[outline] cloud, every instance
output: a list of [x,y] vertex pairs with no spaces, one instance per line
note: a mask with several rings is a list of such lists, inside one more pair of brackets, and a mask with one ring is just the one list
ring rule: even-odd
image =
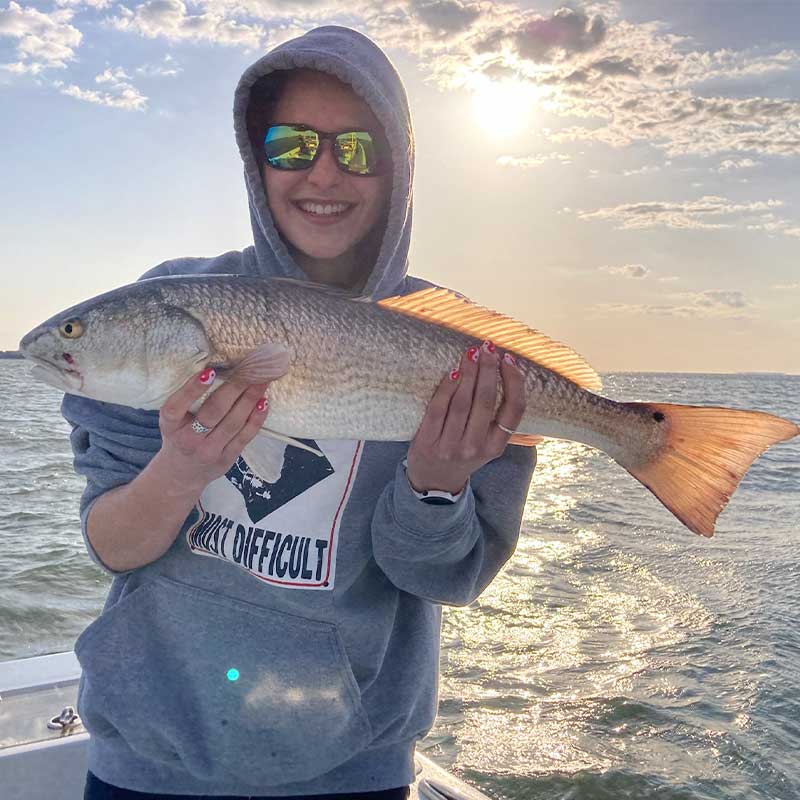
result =
[[114,85],[119,85],[122,81],[130,80],[130,76],[120,67],[114,69],[108,68],[102,73],[97,75],[95,78],[95,83],[110,83]]
[[77,9],[84,7],[102,10],[108,8],[111,4],[111,0],[55,0],[55,4],[61,7],[69,7]]
[[147,106],[147,97],[143,96],[135,86],[130,83],[130,77],[122,67],[110,68],[95,76],[95,83],[105,86],[103,91],[91,89],[85,89],[73,84],[66,84],[61,81],[54,82],[55,87],[63,94],[85,102],[131,111],[144,111]]
[[646,165],[640,168],[632,170],[624,170],[622,174],[626,177],[642,174],[646,174],[658,171],[660,171],[661,167],[657,165]]
[[183,69],[175,60],[171,55],[167,54],[164,58],[162,64],[143,64],[135,69],[136,74],[147,78],[154,77],[175,77],[181,73]]
[[57,81],[56,85],[61,93],[79,100],[105,106],[127,110],[145,110],[147,102],[147,98],[141,95],[135,87],[131,86],[124,88],[118,93],[101,92],[94,90],[86,90],[74,85],[58,85],[62,83]]
[[481,10],[479,6],[465,3],[454,0],[412,0],[410,7],[416,17],[433,33],[445,36],[461,32],[469,28],[481,15]]
[[671,91],[658,97],[647,93],[641,84],[636,87],[641,93],[634,105],[623,108],[614,89],[608,88],[596,93],[594,98],[571,98],[563,103],[562,112],[571,112],[576,116],[594,116],[606,118],[607,122],[596,127],[572,126],[553,133],[549,138],[556,142],[579,141],[598,141],[617,148],[645,141],[665,150],[670,155],[707,155],[727,151],[755,151],[763,154],[786,155],[800,155],[800,101],[751,98],[696,97],[687,91]]
[[18,40],[16,49],[19,60],[13,63],[0,65],[9,72],[39,74],[43,69],[58,68],[66,68],[68,62],[75,58],[75,50],[82,41],[82,33],[70,23],[74,11],[66,9],[45,13],[33,8],[25,8],[11,0],[7,8],[0,10],[0,37],[10,37]]
[[712,308],[739,309],[749,305],[741,291],[721,290],[708,290],[694,296],[694,305],[701,308]]
[[559,57],[568,58],[573,54],[586,52],[595,48],[603,41],[606,35],[606,24],[603,18],[599,15],[590,20],[584,12],[566,8],[560,8],[549,18],[533,19],[524,23],[508,38],[514,46],[520,57],[538,63],[552,60]]
[[676,303],[653,304],[600,303],[593,306],[594,310],[601,314],[627,314],[652,316],[657,315],[684,318],[714,318],[753,319],[754,315],[746,311],[752,306],[742,291],[735,290],[708,290],[698,293],[685,293],[676,296]]
[[[118,30],[148,38],[162,37],[170,41],[206,41],[225,46],[262,50],[320,24],[345,22],[364,31],[383,47],[408,52],[418,59],[425,79],[445,89],[472,85],[474,76],[521,81],[534,87],[539,108],[562,121],[544,135],[553,144],[586,140],[616,148],[644,142],[671,155],[723,155],[722,172],[745,168],[740,154],[800,155],[800,103],[796,100],[707,90],[716,79],[716,86],[785,73],[800,67],[800,52],[789,48],[703,49],[694,39],[671,32],[660,22],[629,22],[622,17],[621,3],[593,2],[583,9],[561,8],[550,14],[534,11],[519,3],[489,3],[478,0],[367,0],[354,9],[338,0],[308,0],[300,6],[288,0],[133,0],[115,5],[106,22]],[[111,6],[111,0],[54,0],[61,8],[47,13],[12,2],[0,12],[0,35],[18,38],[17,55],[1,68],[10,73],[37,73],[49,67],[63,67],[73,60],[83,35],[69,20],[79,10],[94,12]],[[135,73],[154,77],[174,74],[174,67],[165,66]]]
[[540,93],[539,107],[570,123],[547,134],[552,142],[591,141],[619,148],[643,141],[672,155],[750,152],[779,155],[800,155],[800,104],[797,100],[745,95],[725,96],[704,91],[711,81],[753,80],[799,67],[800,52],[786,48],[774,53],[764,49],[704,51],[687,37],[665,32],[661,22],[632,23],[618,17],[618,9],[607,6],[608,17],[563,8],[548,18],[517,7],[490,5],[466,34],[443,47],[405,31],[407,46],[428,57],[425,67],[431,79],[444,88],[468,84],[470,75],[501,70],[534,85]]
[[753,168],[763,163],[749,158],[737,159],[726,159],[720,163],[717,169],[718,172],[722,173],[738,169]]
[[657,65],[652,68],[652,72],[656,75],[663,77],[672,76],[678,71],[680,64],[677,60],[672,62]]
[[607,57],[597,61],[590,65],[589,69],[598,71],[605,75],[613,75],[629,77],[638,77],[640,73],[639,68],[634,65],[633,60],[629,57],[624,58],[614,57]]
[[676,83],[687,85],[698,85],[707,81],[723,79],[727,81],[742,79],[750,79],[777,72],[784,72],[800,65],[800,53],[790,50],[782,50],[776,53],[760,54],[757,50],[739,51],[728,49],[722,49],[714,52],[702,51],[687,52],[677,63],[678,67]]
[[173,40],[206,40],[225,45],[238,45],[248,48],[258,48],[267,35],[263,26],[241,23],[231,18],[226,18],[223,11],[209,10],[199,14],[189,14],[185,3],[181,0],[147,0],[132,10],[122,5],[118,6],[119,16],[110,18],[109,23],[118,30],[134,32],[149,38],[163,37]]
[[615,275],[623,276],[629,278],[641,279],[646,277],[650,274],[650,270],[641,264],[628,264],[620,266],[599,266],[599,270]]
[[733,203],[721,197],[713,196],[705,196],[697,200],[681,202],[643,202],[626,204],[589,211],[578,211],[578,217],[583,220],[602,219],[615,221],[617,229],[640,229],[659,226],[678,229],[701,229],[706,230],[721,229],[733,227],[733,221],[712,221],[724,216],[748,214],[763,212],[782,205],[781,201],[773,199],[742,204]]
[[800,226],[789,220],[777,217],[774,213],[764,213],[759,216],[757,221],[750,223],[746,226],[748,230],[761,230],[770,233],[780,233],[794,237],[800,237]]
[[572,162],[570,157],[564,154],[558,153],[550,153],[533,156],[519,157],[508,155],[499,156],[496,160],[497,165],[503,167],[513,167],[527,169],[538,167],[549,161],[555,160],[564,164],[571,164]]

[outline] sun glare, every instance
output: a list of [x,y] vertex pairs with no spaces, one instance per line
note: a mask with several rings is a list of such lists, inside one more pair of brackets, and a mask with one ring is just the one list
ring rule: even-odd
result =
[[515,81],[494,82],[487,79],[474,86],[472,99],[474,112],[479,124],[484,131],[500,138],[509,138],[522,133],[530,124],[536,98],[535,97],[534,87]]

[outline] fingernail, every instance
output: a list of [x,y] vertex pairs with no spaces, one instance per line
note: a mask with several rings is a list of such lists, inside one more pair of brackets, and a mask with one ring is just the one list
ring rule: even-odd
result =
[[199,380],[202,384],[206,385],[211,384],[214,380],[216,376],[216,371],[212,368],[208,368],[202,371],[199,376]]
[[466,352],[467,358],[473,362],[477,362],[479,358],[479,348],[476,346],[471,346]]
[[496,349],[494,344],[490,340],[484,341],[482,346],[485,351],[489,353],[493,353]]
[[260,412],[263,412],[266,408],[268,404],[265,398],[263,398],[258,401],[256,405],[256,409]]
[[516,361],[515,359],[510,353],[506,352],[503,357],[503,360],[508,364],[514,366],[516,366]]
[[453,381],[457,381],[460,376],[460,370],[458,369],[453,369],[450,373],[450,379]]

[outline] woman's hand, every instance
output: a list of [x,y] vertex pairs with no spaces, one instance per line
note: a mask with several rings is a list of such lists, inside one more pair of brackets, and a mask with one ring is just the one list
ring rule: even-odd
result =
[[[460,368],[444,378],[431,400],[407,454],[407,477],[415,491],[437,490],[458,493],[465,485],[470,475],[483,465],[502,455],[510,437],[497,423],[513,431],[521,421],[526,405],[522,375],[510,356],[501,359],[492,344],[486,341],[482,348],[472,347],[462,356]],[[495,416],[497,381],[502,379],[503,401]]]
[[[256,436],[266,417],[268,405],[264,395],[268,384],[264,383],[251,385],[228,381],[209,396],[194,415],[188,410],[208,389],[215,377],[215,371],[209,368],[191,379],[167,399],[160,411],[159,425],[162,437],[162,448],[156,457],[164,468],[186,489],[202,490],[207,484],[226,473],[235,462],[245,446]],[[210,430],[199,434],[192,426],[195,419]]]

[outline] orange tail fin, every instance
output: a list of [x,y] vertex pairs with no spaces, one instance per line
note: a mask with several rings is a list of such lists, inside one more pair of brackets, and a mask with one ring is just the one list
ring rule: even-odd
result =
[[800,427],[792,422],[766,413],[717,407],[699,407],[670,404],[646,403],[649,410],[662,413],[669,423],[666,444],[656,458],[635,468],[625,467],[645,486],[682,522],[692,531],[707,537],[713,536],[716,519],[725,506],[747,470],[756,458],[770,446],[800,434]]

